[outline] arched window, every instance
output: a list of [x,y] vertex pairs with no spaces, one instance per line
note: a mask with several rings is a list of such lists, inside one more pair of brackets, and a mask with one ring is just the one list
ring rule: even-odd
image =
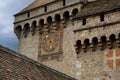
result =
[[65,13],[64,11],[63,17],[65,21],[68,21],[70,19],[70,15],[68,11],[66,11]]
[[92,40],[93,46],[93,50],[95,50],[97,48],[98,44],[98,38],[96,37],[95,36]]
[[44,19],[41,19],[39,22],[40,29],[43,29],[44,23]]
[[78,9],[76,7],[74,10],[73,8],[72,15],[72,16],[76,16],[74,15],[78,14]]
[[98,38],[96,37],[95,36],[92,40],[94,46],[96,47],[98,44]]
[[36,26],[37,22],[35,21],[32,22],[32,28],[31,26],[32,30],[32,35],[34,35],[36,31],[36,28],[37,24]]
[[47,18],[47,22],[49,25],[52,24],[52,17],[50,16]]
[[30,28],[28,23],[27,22],[24,26],[24,30],[23,28],[24,33],[23,31],[24,37],[28,37],[27,36],[30,31]]
[[81,47],[81,41],[79,40],[77,40],[76,45],[79,47]]
[[21,25],[18,26],[14,29],[16,30],[14,30],[19,40],[21,33],[22,29]]
[[55,22],[58,24],[60,24],[61,16],[58,14],[56,14],[55,17]]
[[116,44],[116,36],[113,34],[111,34],[109,38],[111,43],[111,45],[113,48]]
[[110,37],[109,37],[111,42],[115,42],[116,40],[116,36],[113,34],[111,34]]
[[52,27],[52,17],[50,15],[47,19],[47,23],[49,29],[50,28]]
[[84,44],[86,49],[88,49],[90,45],[89,40],[88,38],[84,40]]
[[102,46],[104,49],[107,45],[107,40],[106,36],[102,36],[101,39]]

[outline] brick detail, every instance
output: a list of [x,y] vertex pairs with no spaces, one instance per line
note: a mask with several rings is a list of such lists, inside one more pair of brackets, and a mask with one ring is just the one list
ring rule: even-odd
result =
[[109,58],[113,57],[113,50],[110,50],[109,50],[107,55],[106,53],[107,58]]
[[116,56],[120,56],[120,49],[119,49],[117,50],[116,51]]
[[116,69],[118,70],[120,67],[120,59],[117,59],[116,62]]
[[108,59],[107,64],[111,69],[115,69],[113,67],[113,60],[109,60]]
[[118,70],[120,67],[120,49],[116,49],[118,50],[109,50],[106,55],[107,59],[107,64],[109,67],[110,68],[114,70]]

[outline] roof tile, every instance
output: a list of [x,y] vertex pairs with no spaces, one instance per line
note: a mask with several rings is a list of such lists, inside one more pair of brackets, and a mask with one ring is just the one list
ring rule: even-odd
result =
[[6,48],[2,46],[0,46],[0,80],[77,80],[73,78],[57,71],[41,64],[37,62],[32,60],[32,59],[27,58],[27,57],[22,55],[10,50],[11,49]]
[[120,7],[120,0],[98,0],[96,1],[87,3],[87,4],[83,6],[81,10],[78,14],[79,15],[77,15],[73,18],[79,18],[77,17],[81,18],[87,16],[96,14],[109,11],[112,10],[119,9]]

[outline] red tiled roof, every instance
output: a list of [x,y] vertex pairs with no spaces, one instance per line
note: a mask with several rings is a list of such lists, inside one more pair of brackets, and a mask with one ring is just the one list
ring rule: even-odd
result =
[[11,49],[8,49],[2,46],[0,46],[0,80],[75,80],[75,79],[71,77],[57,71],[45,66],[22,55],[10,50]]

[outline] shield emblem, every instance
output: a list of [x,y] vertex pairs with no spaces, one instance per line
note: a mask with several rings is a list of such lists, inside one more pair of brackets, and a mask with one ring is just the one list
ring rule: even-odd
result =
[[120,69],[120,49],[116,49],[118,50],[108,50],[106,56],[107,63],[106,61],[106,63],[109,68],[113,70],[117,70]]

